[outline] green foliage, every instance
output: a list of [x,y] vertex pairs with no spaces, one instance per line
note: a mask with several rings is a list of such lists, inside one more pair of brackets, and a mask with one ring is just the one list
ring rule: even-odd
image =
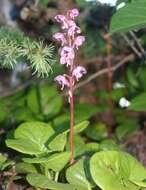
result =
[[66,172],[66,176],[67,180],[70,184],[75,185],[75,184],[81,186],[86,189],[90,190],[91,189],[93,185],[91,181],[91,178],[89,169],[88,164],[88,160],[86,159],[80,159],[77,163],[72,166],[69,167]]
[[92,125],[94,126],[89,126],[86,130],[85,132],[88,138],[92,138],[90,139],[95,140],[99,141],[105,138],[107,138],[108,134],[108,131],[106,125],[103,123],[98,123],[96,124]]
[[[11,148],[23,154],[21,159],[23,162],[16,163],[16,171],[20,174],[36,174],[36,173],[45,175],[48,179],[53,180],[57,180],[56,176],[66,167],[70,159],[70,152],[66,149],[67,139],[67,134],[69,133],[69,129],[62,131],[56,131],[51,124],[35,121],[26,122],[18,126],[11,137],[11,139],[6,139],[6,145]],[[88,121],[84,121],[74,126],[75,130],[75,133],[79,133],[83,131],[88,126],[89,122]],[[36,187],[42,187],[42,181],[39,183],[32,181],[31,182],[32,178],[27,177],[29,183],[33,185],[34,183]],[[87,147],[84,152],[94,152],[96,152],[95,144],[91,146],[92,150],[90,151],[90,146]],[[55,182],[51,182],[55,185],[53,188],[60,188],[67,185],[67,187],[75,187],[73,186],[69,186],[67,183],[60,187],[60,184]],[[48,181],[51,188],[52,186]],[[28,156],[24,157],[24,154]],[[79,190],[82,190],[82,186]],[[79,184],[75,184],[75,186]]]
[[49,151],[45,145],[45,144],[54,134],[54,132],[50,125],[48,124],[43,123],[39,122],[29,122],[21,125],[15,130],[14,137],[16,139],[10,139],[6,140],[6,142],[7,146],[16,150],[20,152],[25,154],[36,155],[49,152]]
[[118,187],[118,190],[137,190],[142,189],[143,186],[144,185],[136,182],[142,182],[146,177],[146,169],[136,160],[131,156],[128,154],[123,152],[111,151],[103,151],[105,152],[101,152],[97,153],[91,158],[90,163],[91,174],[94,180],[99,187],[104,190],[117,190]]
[[1,172],[7,169],[12,167],[15,163],[12,161],[7,159],[7,157],[3,156],[5,155],[0,154],[0,172]]
[[146,0],[134,0],[129,3],[128,3],[122,8],[117,11],[112,18],[110,28],[110,34],[112,34],[116,32],[126,32],[130,30],[138,29],[146,26]]
[[145,111],[146,109],[146,102],[145,101],[146,93],[145,92],[137,96],[131,100],[131,104],[128,109],[130,110],[137,111]]
[[51,71],[52,71],[51,66],[54,62],[53,58],[53,53],[54,47],[51,45],[47,46],[45,45],[41,42],[39,42],[32,40],[24,35],[21,31],[6,27],[1,27],[0,30],[0,63],[1,67],[12,68],[18,63],[25,60],[28,64],[38,76],[47,77]]
[[72,185],[68,184],[58,183],[50,180],[49,181],[47,177],[39,174],[30,174],[27,176],[27,180],[32,186],[41,188],[45,189],[58,190],[87,190],[84,188],[80,187],[76,185]]

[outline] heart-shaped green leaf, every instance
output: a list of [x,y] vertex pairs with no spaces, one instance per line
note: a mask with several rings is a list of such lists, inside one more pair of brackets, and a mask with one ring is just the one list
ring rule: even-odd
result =
[[10,139],[6,140],[6,142],[7,146],[16,150],[22,153],[33,155],[36,154],[40,154],[45,153],[49,151],[45,145],[48,140],[54,135],[54,131],[50,125],[40,122],[28,122],[21,124],[15,131],[14,135],[15,139]]
[[30,140],[36,144],[41,145],[42,145],[48,141],[50,137],[52,137],[54,135],[54,131],[50,124],[48,124],[41,122],[26,122],[22,124],[15,130],[15,134],[14,135],[16,139],[26,139]]
[[135,159],[130,155],[127,153],[115,151],[101,151],[103,152],[99,152],[94,155],[93,156],[90,161],[90,166],[91,174],[94,180],[99,187],[104,190],[117,190],[118,187],[118,190],[139,190],[140,188],[141,187],[133,183],[136,181],[143,181],[146,177],[146,169]]

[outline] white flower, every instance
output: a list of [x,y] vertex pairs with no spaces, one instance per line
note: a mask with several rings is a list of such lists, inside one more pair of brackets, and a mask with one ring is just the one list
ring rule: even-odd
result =
[[117,10],[121,9],[122,8],[127,4],[123,2],[124,3],[122,3],[117,6]]
[[117,0],[96,0],[99,2],[103,4],[107,4],[111,6],[116,6],[116,4]]
[[113,85],[113,87],[114,89],[125,88],[125,85],[121,83],[117,82],[116,81]]
[[125,108],[129,107],[131,103],[124,97],[122,97],[119,102],[119,104],[121,108]]

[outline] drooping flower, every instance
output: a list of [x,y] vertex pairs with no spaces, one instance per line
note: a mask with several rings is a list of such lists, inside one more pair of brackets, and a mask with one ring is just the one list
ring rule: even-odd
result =
[[58,75],[54,80],[58,82],[61,86],[61,90],[63,90],[65,86],[69,87],[69,82],[66,78],[66,77],[62,75]]
[[80,34],[81,32],[81,30],[78,26],[74,25],[70,27],[69,26],[68,33],[69,36],[74,36],[76,34]]
[[65,15],[57,14],[59,15],[57,15],[54,17],[55,19],[58,23],[62,23],[62,22],[66,21],[66,19]]
[[70,46],[66,46],[62,48],[61,51],[60,56],[61,54],[60,63],[63,64],[67,64],[67,66],[72,64],[73,60],[75,56],[75,54],[73,48],[69,47]]
[[87,73],[86,69],[82,66],[77,66],[73,71],[73,73],[72,73],[74,77],[75,77],[77,81],[85,74]]
[[66,44],[67,42],[67,41],[64,34],[62,33],[58,33],[60,32],[56,33],[53,35],[53,38],[59,42],[61,42],[61,44],[62,46]]
[[68,18],[67,20],[66,16],[59,14],[60,15],[56,15],[55,18],[55,19],[57,22],[62,24],[62,29],[67,29],[68,27]]
[[79,12],[77,8],[76,8],[69,10],[67,14],[69,18],[73,19],[79,15]]
[[74,48],[75,46],[77,50],[78,48],[78,47],[82,45],[85,41],[85,37],[83,36],[77,36],[74,41]]

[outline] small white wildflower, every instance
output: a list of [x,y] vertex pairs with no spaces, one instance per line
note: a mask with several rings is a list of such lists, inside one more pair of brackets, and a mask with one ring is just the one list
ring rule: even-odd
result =
[[130,104],[130,100],[129,102],[125,97],[122,97],[119,102],[119,104],[121,108],[125,108],[129,107],[131,103]]
[[107,4],[111,6],[116,6],[116,4],[117,0],[96,0],[99,2],[103,4]]
[[123,2],[124,3],[119,4],[116,9],[118,10],[122,8],[127,4]]
[[117,82],[116,81],[113,85],[113,87],[114,89],[125,88],[125,84]]

